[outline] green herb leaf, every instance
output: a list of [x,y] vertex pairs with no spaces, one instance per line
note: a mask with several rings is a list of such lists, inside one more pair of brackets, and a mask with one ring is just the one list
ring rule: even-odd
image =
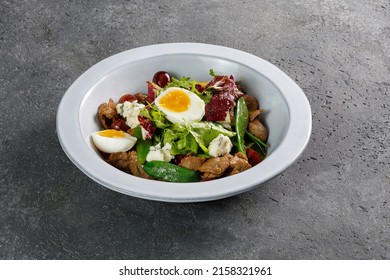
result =
[[267,155],[267,151],[268,145],[259,139],[247,130],[246,129],[245,133],[248,137],[251,140],[256,144],[258,148],[261,152],[263,156],[265,156]]
[[193,82],[190,77],[184,77],[184,76],[179,79],[177,79],[174,77],[171,78],[171,82],[170,82],[163,88],[165,89],[171,87],[177,87],[184,88],[190,90],[192,87],[191,83]]
[[196,141],[204,152],[208,155],[208,147],[211,141],[215,138],[220,134],[230,137],[232,137],[236,135],[236,133],[232,131],[226,129],[221,125],[211,122],[194,122],[196,123],[191,123],[187,125],[191,134],[193,135]]
[[188,128],[184,126],[180,126],[179,124],[174,124],[170,127],[165,129],[163,135],[163,144],[170,143],[172,147],[170,151],[172,155],[176,155],[181,154],[183,155],[188,154],[196,154],[198,150],[198,145],[195,139],[190,132]]
[[168,127],[172,124],[166,119],[166,115],[163,112],[158,109],[156,105],[152,104],[150,104],[147,109],[144,109],[140,111],[140,115],[149,118],[154,123],[157,128],[163,129]]

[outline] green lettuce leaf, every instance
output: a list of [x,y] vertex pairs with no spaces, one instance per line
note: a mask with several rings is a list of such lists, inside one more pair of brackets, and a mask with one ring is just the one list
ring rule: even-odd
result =
[[167,84],[167,85],[163,88],[166,89],[170,87],[177,87],[184,88],[198,95],[206,104],[210,101],[212,93],[209,89],[207,89],[202,92],[201,92],[197,89],[196,85],[200,85],[203,83],[202,82],[195,80],[191,80],[191,78],[189,77],[182,77],[179,79],[172,77],[171,82]]
[[188,127],[180,125],[176,123],[170,127],[165,129],[163,135],[163,144],[169,143],[172,145],[170,153],[173,155],[197,154],[198,148],[199,147],[194,137],[190,132]]
[[150,104],[148,109],[144,109],[140,111],[140,115],[149,118],[154,123],[157,128],[163,129],[169,127],[171,124],[166,118],[164,113],[157,108],[158,107],[153,104]]
[[237,134],[234,132],[226,129],[221,125],[211,122],[195,122],[193,123],[187,124],[187,128],[188,127],[190,132],[197,142],[204,153],[208,154],[208,147],[211,141],[215,138],[220,134],[222,134],[229,137],[229,138],[234,136]]
[[215,138],[220,134],[230,137],[236,136],[236,133],[232,131],[226,129],[221,125],[215,123],[209,122],[195,122],[184,125],[180,125],[176,123],[170,127],[165,129],[163,135],[163,144],[169,143],[172,145],[171,152],[172,155],[185,154],[197,154],[200,147],[206,157],[208,156],[208,147],[211,141]]
[[170,82],[164,87],[165,89],[171,87],[177,87],[184,88],[189,90],[192,88],[193,84],[195,84],[198,82],[194,80],[189,79],[191,78],[189,77],[184,77],[184,76],[179,79],[177,79],[174,77],[171,78],[171,82]]

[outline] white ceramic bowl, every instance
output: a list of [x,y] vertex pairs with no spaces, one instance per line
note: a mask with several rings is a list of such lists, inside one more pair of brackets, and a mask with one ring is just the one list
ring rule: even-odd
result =
[[[57,112],[57,129],[58,137],[63,149],[72,162],[88,176],[105,187],[131,196],[160,201],[177,202],[190,202],[214,200],[238,194],[250,190],[282,172],[300,156],[307,144],[311,133],[311,109],[306,96],[293,80],[276,67],[260,58],[242,51],[220,46],[194,43],[170,43],[136,48],[112,56],[96,64],[79,77],[66,92],[62,99]],[[269,155],[264,161],[252,168],[239,174],[207,182],[191,183],[172,183],[143,179],[130,175],[115,168],[104,161],[96,151],[91,141],[90,134],[100,129],[96,114],[98,106],[110,98],[116,100],[125,92],[146,92],[146,81],[151,79],[154,73],[162,69],[177,77],[186,76],[199,80],[210,80],[209,69],[213,69],[217,74],[233,74],[235,79],[241,81],[246,92],[256,97],[266,111],[263,115],[264,121],[269,130]]]

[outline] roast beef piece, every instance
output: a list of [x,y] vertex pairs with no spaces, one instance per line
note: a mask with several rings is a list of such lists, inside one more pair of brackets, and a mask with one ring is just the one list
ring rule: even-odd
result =
[[201,176],[203,181],[204,180],[208,180],[217,178],[221,177],[226,170],[229,166],[230,164],[228,155],[224,155],[226,156],[219,157],[215,157],[207,159],[199,168],[198,170],[203,173]]
[[247,157],[243,154],[239,152],[234,155],[235,156],[228,154],[221,157],[215,157],[207,159],[199,168],[198,170],[203,173],[201,176],[203,181],[214,179],[218,178],[224,175],[228,176],[236,174],[246,170],[252,167],[248,162]]
[[111,99],[109,99],[108,103],[104,103],[98,106],[98,117],[100,121],[102,126],[106,129],[110,128],[110,127],[112,123],[118,116],[115,104],[113,100]]
[[264,109],[256,109],[258,110],[250,111],[249,110],[249,115],[248,117],[249,121],[253,121],[255,119],[263,112],[264,112]]
[[258,138],[262,141],[264,142],[267,140],[268,136],[268,132],[266,128],[258,119],[254,119],[254,120],[248,123],[248,131]]
[[229,168],[231,168],[231,171],[227,174],[229,175],[233,175],[239,173],[248,169],[252,167],[248,162],[247,157],[243,154],[240,151],[233,156],[230,157],[230,162]]
[[259,103],[257,99],[249,95],[243,95],[243,97],[247,106],[249,112],[250,111],[254,111],[258,109],[259,109]]
[[152,179],[151,178],[144,170],[138,160],[137,154],[136,151],[132,151],[128,153],[129,155],[130,162],[129,166],[131,173],[135,176],[148,179]]
[[111,153],[108,159],[108,163],[109,163],[115,167],[124,171],[130,172],[130,167],[131,161],[129,153],[125,152],[119,152],[115,153]]
[[202,158],[190,155],[188,156],[183,157],[178,165],[194,171],[198,170],[202,164],[206,161],[206,158]]
[[132,152],[122,152],[114,153],[110,154],[109,158],[108,159],[108,163],[109,163],[115,167],[124,171],[129,172],[135,176],[148,179],[152,178],[147,174],[146,174],[139,162],[137,157],[137,153],[134,151],[130,151]]

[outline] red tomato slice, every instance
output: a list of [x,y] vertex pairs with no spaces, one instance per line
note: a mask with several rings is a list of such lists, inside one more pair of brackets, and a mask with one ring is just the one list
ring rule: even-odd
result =
[[262,160],[261,156],[254,150],[250,148],[246,148],[246,152],[248,159],[249,165],[250,163],[253,167],[254,166],[261,162]]

